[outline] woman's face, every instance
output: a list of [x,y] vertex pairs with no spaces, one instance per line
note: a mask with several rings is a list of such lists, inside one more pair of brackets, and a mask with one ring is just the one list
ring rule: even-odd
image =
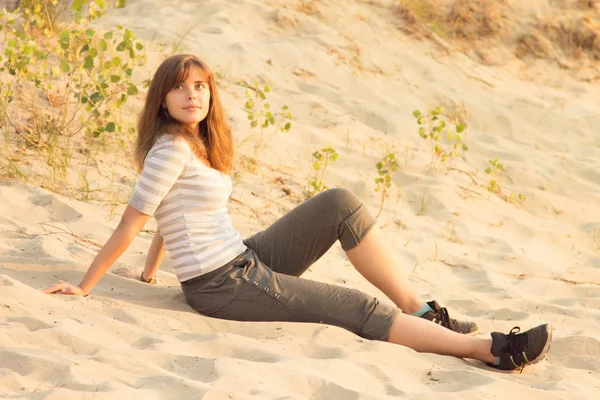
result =
[[208,83],[205,79],[201,70],[196,67],[190,70],[185,81],[177,83],[167,94],[162,107],[166,107],[171,117],[192,129],[197,131],[199,122],[205,119],[209,111],[210,99],[210,92]]

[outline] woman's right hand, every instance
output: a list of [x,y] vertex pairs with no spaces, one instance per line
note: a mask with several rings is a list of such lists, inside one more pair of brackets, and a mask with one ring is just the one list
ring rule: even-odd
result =
[[82,296],[87,296],[87,292],[86,294],[81,287],[73,285],[67,282],[63,281],[59,281],[58,283],[54,284],[43,289],[42,290],[43,293],[50,294],[58,292],[65,294],[71,295]]

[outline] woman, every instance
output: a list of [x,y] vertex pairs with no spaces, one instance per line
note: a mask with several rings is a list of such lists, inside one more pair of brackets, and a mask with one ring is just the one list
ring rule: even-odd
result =
[[[498,369],[516,369],[543,359],[551,343],[551,326],[544,324],[521,334],[517,326],[508,334],[493,332],[490,338],[477,338],[470,335],[478,331],[475,323],[452,320],[445,309],[434,301],[427,303],[420,299],[400,273],[395,256],[373,228],[374,219],[353,193],[343,189],[328,190],[300,205],[265,230],[245,240],[234,230],[226,205],[232,189],[228,173],[232,168],[233,143],[213,75],[207,65],[192,55],[177,55],[164,60],[153,78],[138,124],[136,160],[142,173],[119,225],[94,260],[80,284],[76,286],[62,281],[45,289],[46,293],[60,293],[87,296],[103,275],[126,249],[152,215],[157,221],[158,231],[153,240],[141,280],[151,284],[166,250],[170,252],[175,272],[188,302],[199,313],[217,318],[247,321],[285,321],[325,323],[345,328],[365,338],[392,342],[420,351],[481,360]],[[385,304],[359,291],[304,279],[298,277],[336,242],[340,242],[350,261],[359,272],[393,301],[396,307]]]

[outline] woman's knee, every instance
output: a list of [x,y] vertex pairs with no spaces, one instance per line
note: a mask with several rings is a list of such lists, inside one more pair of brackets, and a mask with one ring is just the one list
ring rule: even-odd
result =
[[345,188],[333,188],[325,191],[320,194],[322,200],[328,203],[328,209],[340,211],[342,215],[348,215],[354,212],[361,206],[362,202],[353,192]]

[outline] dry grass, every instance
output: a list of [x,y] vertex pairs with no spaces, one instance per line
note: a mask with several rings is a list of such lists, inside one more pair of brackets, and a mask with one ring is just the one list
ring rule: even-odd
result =
[[568,56],[578,58],[587,55],[596,60],[600,60],[600,23],[588,17],[581,17],[559,21],[549,21],[541,24],[540,29],[547,38],[554,43]]
[[420,27],[424,27],[443,37],[455,39],[463,39],[472,40],[495,35],[502,32],[506,25],[503,9],[505,5],[505,0],[455,0],[446,5],[439,1],[427,0],[401,0],[397,6],[396,13],[403,19],[405,24],[402,29],[409,33],[418,32]]
[[451,6],[450,10],[447,15],[445,22],[451,30],[451,37],[470,40],[476,40],[480,38],[494,36],[501,34],[507,27],[506,18],[504,14],[504,9],[505,3],[500,1],[478,0],[456,0]]
[[520,58],[530,57],[545,58],[581,59],[587,57],[592,60],[600,61],[600,22],[586,16],[577,17],[566,17],[558,20],[549,18],[540,22],[532,28],[530,32],[521,35],[518,39],[518,44],[515,53]]
[[[520,14],[521,8],[507,0],[448,0],[444,1],[424,0],[398,0],[392,9],[402,22],[400,29],[409,34],[422,38],[435,39],[436,42],[451,41],[453,46],[458,49],[470,49],[471,56],[475,55],[481,63],[494,63],[495,59],[490,61],[486,59],[486,54],[503,54],[510,55],[511,51],[519,58],[535,58],[556,61],[562,68],[574,68],[594,62],[600,61],[600,0],[557,0],[553,14],[541,16]],[[497,56],[500,64],[506,57]]]
[[316,0],[301,0],[297,6],[295,10],[306,15],[311,16],[317,17],[321,17],[322,15],[321,11],[319,10],[318,3]]

